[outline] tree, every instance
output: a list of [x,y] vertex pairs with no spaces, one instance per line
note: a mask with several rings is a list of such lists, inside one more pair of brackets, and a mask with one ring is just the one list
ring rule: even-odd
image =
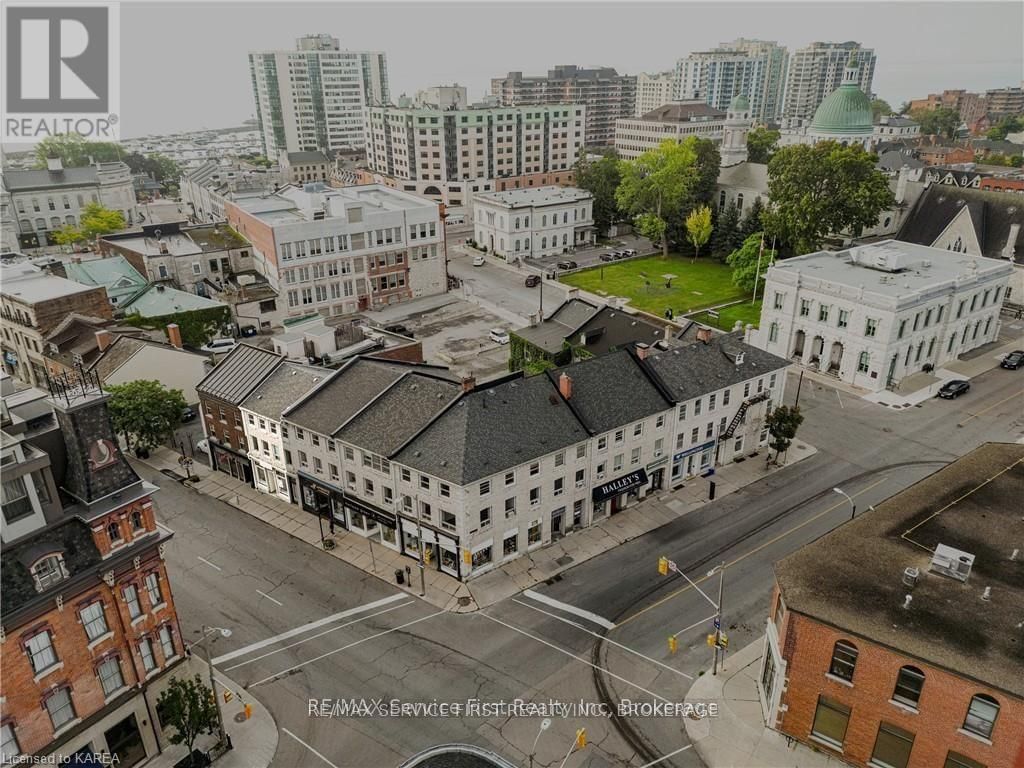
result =
[[691,211],[685,221],[688,240],[694,247],[693,263],[698,258],[700,248],[707,243],[713,231],[711,211],[707,204]]
[[181,174],[181,169],[174,160],[160,153],[154,153],[150,155],[142,155],[136,151],[124,157],[124,161],[129,167],[133,173],[147,175],[159,182],[172,181],[177,181]]
[[54,234],[54,240],[60,245],[69,245],[79,242],[92,240],[96,237],[122,230],[126,225],[122,212],[105,208],[97,202],[91,202],[84,208],[80,217],[80,226],[66,225]]
[[997,140],[1005,140],[1008,133],[1016,133],[1024,130],[1024,116],[1018,116],[1016,117],[1007,115],[998,121],[995,125],[990,128],[986,135],[988,139]]
[[135,439],[136,446],[144,449],[156,446],[169,436],[181,421],[182,412],[187,405],[180,389],[170,390],[156,380],[137,380],[117,385],[109,385],[105,388],[111,395],[108,405],[115,430]]
[[633,217],[635,226],[641,234],[653,241],[661,241],[663,257],[668,255],[667,223],[672,220],[682,221],[684,208],[698,182],[696,137],[690,137],[680,143],[668,138],[656,148],[646,151],[636,159],[620,161],[621,181],[614,195],[619,208]]
[[36,167],[45,168],[49,157],[59,157],[65,167],[81,167],[89,165],[91,160],[95,162],[113,162],[121,159],[121,149],[118,144],[111,142],[88,141],[78,134],[70,133],[51,136],[42,139],[36,146]]
[[711,241],[711,252],[714,257],[723,260],[742,244],[743,239],[739,232],[740,218],[739,212],[735,204],[731,202],[724,209],[719,211],[713,235]]
[[593,215],[596,229],[600,235],[606,235],[618,214],[615,192],[622,178],[618,159],[613,151],[605,154],[597,161],[588,161],[583,153],[575,168],[575,182],[577,186],[593,194]]
[[753,293],[758,277],[758,264],[763,269],[774,261],[776,252],[765,246],[762,253],[763,232],[758,232],[750,235],[744,240],[742,246],[729,255],[726,259],[726,263],[732,268],[732,281],[736,286],[749,293]]
[[747,158],[749,162],[763,164],[767,164],[776,150],[778,141],[781,135],[779,131],[772,130],[759,126],[750,131],[747,136]]
[[888,102],[882,99],[875,98],[871,101],[871,105],[873,117],[876,121],[880,116],[888,116],[892,114],[892,108]]
[[784,455],[788,450],[804,418],[798,406],[792,406],[780,405],[766,417],[765,425],[769,431],[771,438],[769,446],[776,451],[775,461],[778,462],[780,455]]
[[825,236],[832,233],[848,232],[857,237],[863,229],[874,225],[883,211],[895,204],[887,179],[875,167],[875,157],[859,146],[843,146],[831,140],[813,145],[794,145],[779,149],[768,165],[770,207],[761,217],[767,229],[800,254],[816,250]]
[[760,197],[755,197],[754,201],[739,227],[739,240],[741,243],[752,234],[761,232],[764,228],[762,218],[764,207]]
[[201,677],[197,674],[192,678],[180,679],[172,677],[166,689],[160,694],[157,704],[163,723],[174,727],[175,733],[168,738],[174,744],[185,744],[191,757],[196,739],[203,733],[212,734],[218,727],[218,718],[217,705],[212,690],[203,683]]
[[910,116],[920,124],[921,135],[938,135],[953,139],[961,122],[959,114],[956,110],[946,107],[938,107],[930,110],[921,109],[913,111]]

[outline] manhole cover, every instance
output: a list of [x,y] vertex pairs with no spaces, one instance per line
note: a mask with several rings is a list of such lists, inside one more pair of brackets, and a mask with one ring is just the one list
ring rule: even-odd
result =
[[468,606],[471,602],[471,598],[467,596],[460,596],[457,600],[459,606],[464,607]]

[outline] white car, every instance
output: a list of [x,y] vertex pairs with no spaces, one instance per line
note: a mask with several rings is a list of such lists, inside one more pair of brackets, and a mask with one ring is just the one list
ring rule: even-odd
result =
[[196,449],[201,452],[209,456],[210,454],[210,450],[209,443],[208,439],[205,438],[198,441],[195,445]]
[[472,262],[472,266],[477,267],[485,265],[485,260],[482,255],[478,255],[473,257]]
[[229,338],[213,339],[199,349],[204,352],[209,353],[225,354],[232,351],[237,345],[236,340]]
[[489,333],[489,338],[493,341],[502,345],[510,343],[510,337],[507,331],[500,329],[491,329]]

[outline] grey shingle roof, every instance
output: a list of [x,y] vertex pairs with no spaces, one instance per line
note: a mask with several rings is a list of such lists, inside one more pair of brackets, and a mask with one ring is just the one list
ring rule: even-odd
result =
[[271,419],[278,420],[282,412],[332,373],[330,369],[309,366],[284,360],[240,405],[244,408]]
[[[724,334],[713,338],[709,343],[699,342],[650,356],[644,361],[678,403],[775,371],[783,370],[790,364],[787,360],[749,345],[741,340],[741,334]],[[743,361],[738,366],[735,362],[737,352],[743,352]]]
[[211,371],[196,387],[198,393],[237,405],[269,374],[284,357],[273,352],[246,344],[240,344]]
[[482,388],[465,395],[395,456],[397,461],[450,482],[465,485],[576,443],[588,437],[586,431],[546,376],[536,376],[531,378],[518,378],[490,388]]
[[299,151],[286,153],[289,164],[293,165],[297,164],[328,163],[329,161],[327,157],[323,152],[317,151]]
[[404,367],[364,358],[355,358],[352,362],[341,368],[298,405],[283,412],[288,421],[297,425],[319,433],[331,435],[401,377],[408,370]]
[[590,353],[596,356],[605,354],[610,351],[637,342],[652,344],[665,338],[664,326],[654,324],[641,316],[627,313],[610,307],[604,307],[575,329],[571,342],[575,345],[581,344],[581,336],[586,335],[585,349]]
[[4,170],[3,174],[4,184],[9,191],[18,191],[24,189],[41,189],[51,187],[68,187],[88,185],[98,185],[99,181],[96,167],[91,166],[84,167],[68,167],[59,172],[51,172],[45,169]]
[[553,385],[564,371],[572,380],[572,392],[570,403],[575,412],[592,434],[602,433],[668,409],[672,406],[664,397],[628,351],[620,350],[600,357],[546,372]]
[[462,393],[461,386],[452,382],[417,373],[406,374],[337,433],[336,437],[387,457],[398,449]]

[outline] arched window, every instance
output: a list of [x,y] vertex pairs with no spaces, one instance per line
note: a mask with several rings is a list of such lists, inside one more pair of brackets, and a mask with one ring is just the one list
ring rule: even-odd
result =
[[736,207],[738,212],[742,211],[743,205],[743,193],[738,193],[736,197]]
[[917,709],[924,681],[924,673],[918,668],[911,666],[904,666],[899,671],[892,699]]
[[778,335],[778,323],[774,322],[770,325],[769,332],[769,342],[776,342]]
[[541,248],[542,250],[546,248],[547,246],[547,239],[545,235],[543,238],[542,236]]
[[563,216],[563,224],[567,224],[568,222],[568,213],[564,211]]
[[869,364],[869,353],[865,351],[860,353],[858,360],[858,372],[864,373],[868,372]]
[[30,569],[36,584],[37,591],[43,591],[50,586],[67,578],[68,574],[64,564],[62,555],[54,553],[40,558],[32,565]]
[[847,681],[852,681],[856,664],[858,652],[857,648],[850,642],[844,640],[840,640],[835,643],[829,671],[834,676]]
[[[563,246],[567,245],[567,234],[563,234],[562,237],[562,244]],[[986,328],[986,333],[987,331],[987,326]]]
[[137,510],[132,512],[130,517],[133,530],[137,531],[143,528],[143,523],[142,516],[140,511]]
[[977,694],[972,699],[963,725],[963,729],[986,738],[990,738],[999,712],[1000,706],[997,700],[985,694]]
[[122,539],[120,528],[116,521],[108,524],[106,530],[109,538],[112,543],[119,541]]
[[520,217],[516,217],[514,220],[514,227],[517,231],[520,227]]
[[47,228],[45,219],[40,217],[35,220],[36,228],[39,231],[45,231]]
[[546,226],[547,224],[547,216],[546,214],[542,216],[542,222],[541,226]]

